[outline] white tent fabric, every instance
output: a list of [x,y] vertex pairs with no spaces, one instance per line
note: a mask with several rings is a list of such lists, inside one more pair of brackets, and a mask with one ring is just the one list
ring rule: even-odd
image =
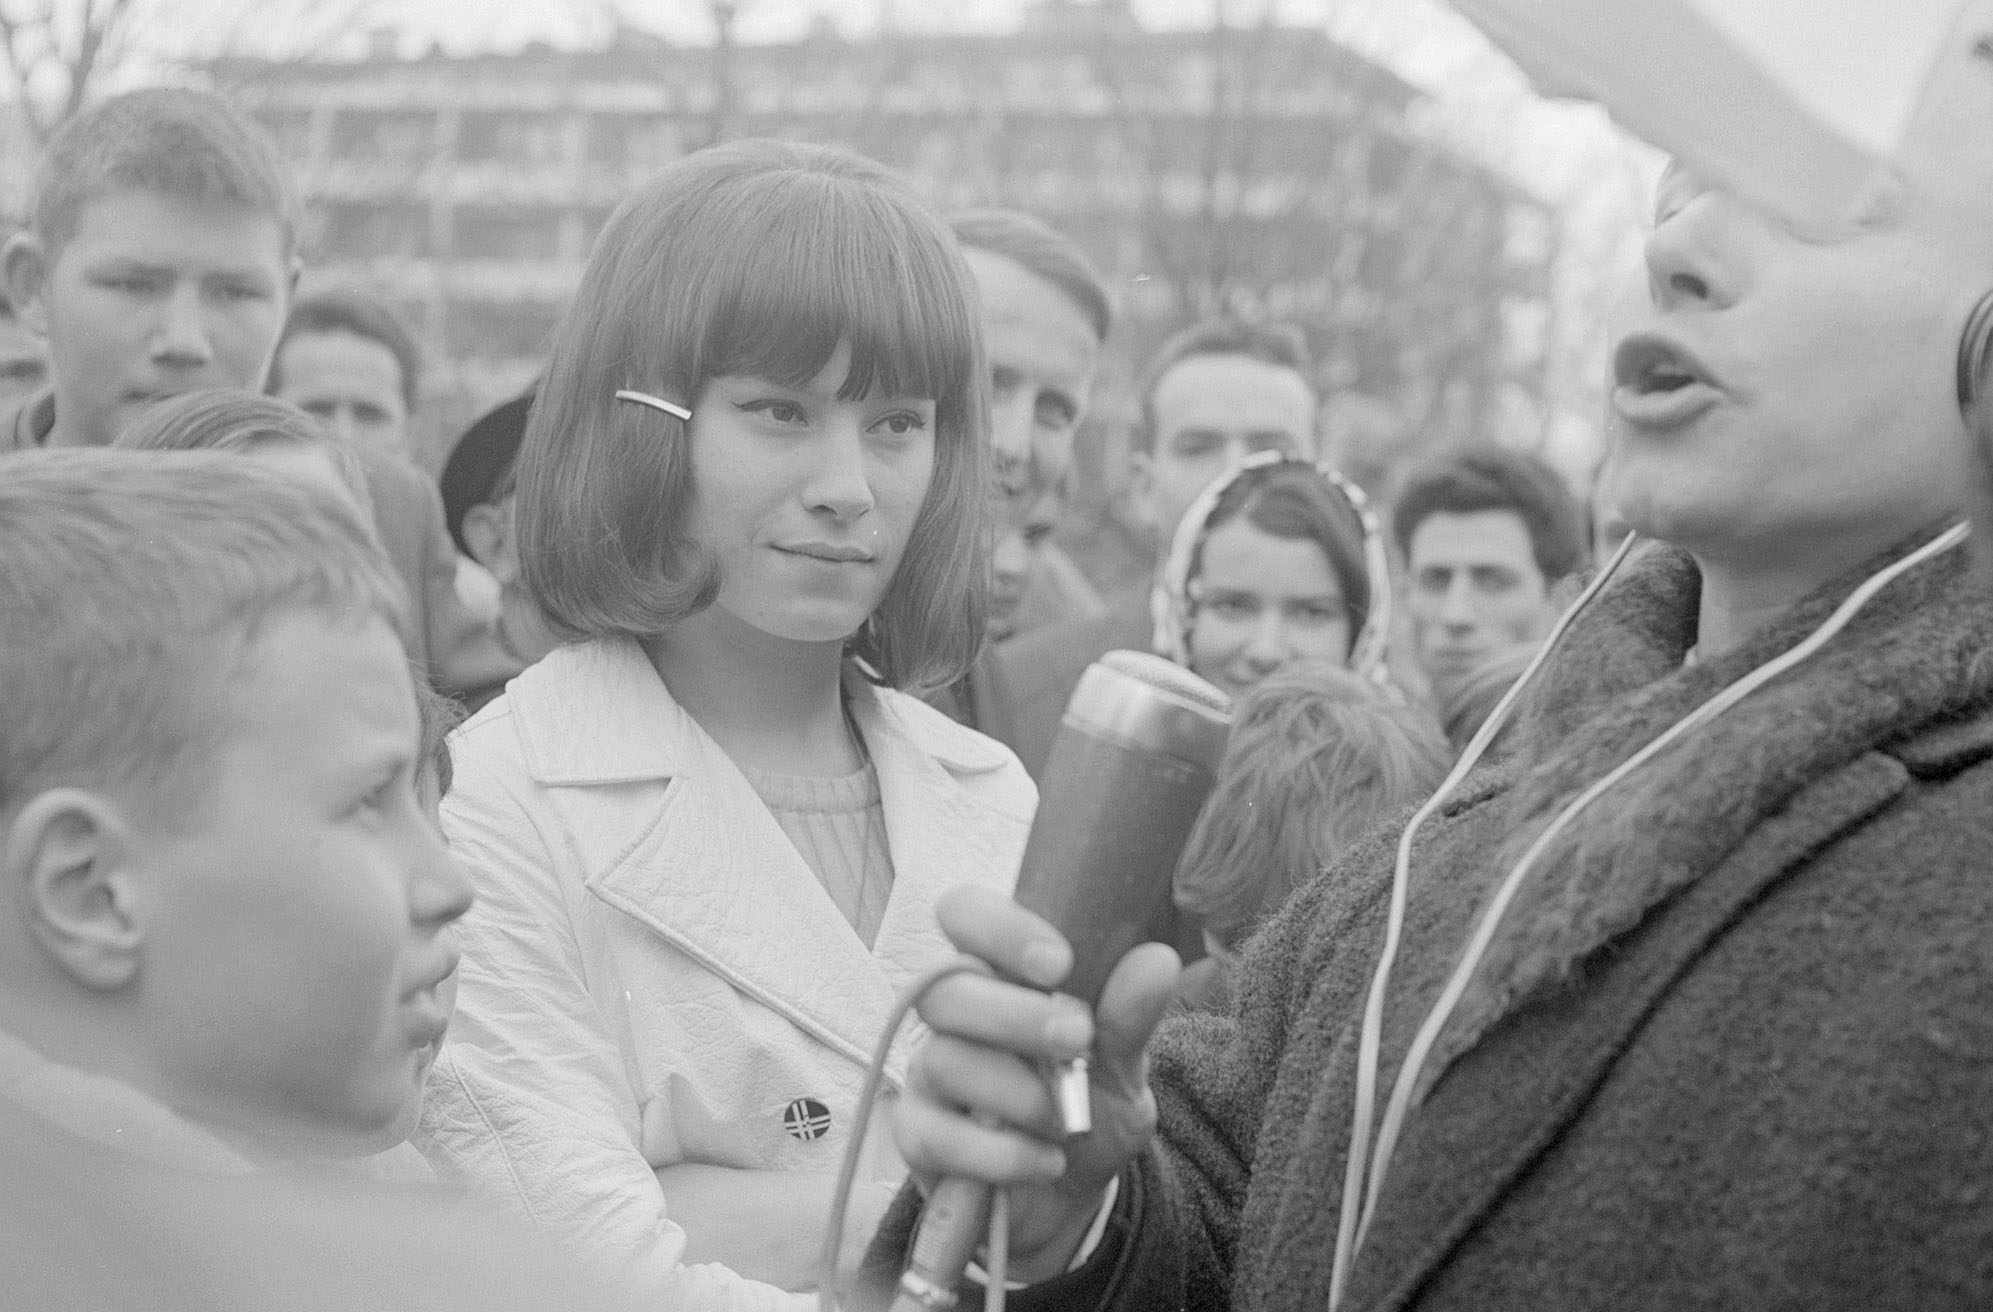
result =
[[1600,101],[1623,125],[1722,185],[1790,217],[1808,221],[1842,220],[1857,208],[1866,187],[1899,147],[1932,72],[1966,8],[1964,0],[1452,0],[1454,5],[1512,57],[1544,94]]

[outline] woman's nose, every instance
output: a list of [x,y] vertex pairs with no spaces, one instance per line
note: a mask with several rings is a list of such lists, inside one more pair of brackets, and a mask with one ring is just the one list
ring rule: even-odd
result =
[[1735,203],[1718,193],[1705,193],[1695,196],[1657,224],[1646,240],[1643,251],[1652,302],[1658,309],[1723,308],[1735,300],[1738,282],[1723,254],[1724,231],[1734,220]]
[[839,520],[855,520],[872,510],[874,499],[865,460],[862,435],[854,420],[832,424],[824,434],[819,447],[819,459],[805,493],[805,501],[812,509],[827,511]]
[[1284,661],[1290,653],[1286,639],[1285,626],[1277,607],[1268,607],[1257,620],[1251,631],[1246,649],[1246,656],[1257,666],[1267,669]]

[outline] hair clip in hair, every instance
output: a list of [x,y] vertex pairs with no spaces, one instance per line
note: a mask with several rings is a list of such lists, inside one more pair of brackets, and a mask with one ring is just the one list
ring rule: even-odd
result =
[[684,421],[690,421],[693,413],[686,407],[645,392],[629,389],[619,389],[614,394],[615,399],[641,404],[674,416]]

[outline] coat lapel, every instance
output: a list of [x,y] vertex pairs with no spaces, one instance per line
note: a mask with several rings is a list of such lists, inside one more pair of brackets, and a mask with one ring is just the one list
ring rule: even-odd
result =
[[[1435,1053],[1428,1075],[1435,1077],[1504,1016],[1566,983],[1589,956],[1633,930],[1656,907],[1731,858],[1741,844],[1807,789],[1905,732],[1953,716],[1988,690],[1985,653],[1993,644],[1993,611],[1963,595],[1965,562],[1956,550],[1895,581],[1817,654],[1646,764],[1593,804],[1530,870]],[[1622,589],[1609,590],[1597,615],[1572,631],[1573,647],[1552,664],[1535,700],[1548,709],[1503,810],[1508,831],[1476,862],[1498,880],[1575,796],[1717,693],[1800,642],[1875,568],[1923,542],[1921,537],[1797,606],[1787,619],[1722,659],[1684,670],[1680,664],[1699,589],[1691,563],[1677,553],[1651,552]]]
[[1009,759],[1002,749],[935,716],[951,733],[927,722],[910,698],[886,704],[877,689],[855,679],[850,686],[854,716],[878,772],[896,878],[873,949],[862,943],[737,766],[675,702],[634,643],[591,643],[559,651],[515,682],[512,698],[533,776],[543,785],[562,786],[574,833],[630,833],[632,812],[649,815],[632,838],[587,855],[588,892],[848,1059],[865,1064],[899,988],[913,974],[949,955],[931,917],[935,893],[1010,850],[1008,868],[1013,878],[1027,817],[1010,817],[967,795],[948,769],[997,769]]
[[[1567,989],[1539,998],[1504,1021],[1499,1052],[1483,1046],[1459,1056],[1407,1120],[1373,1223],[1374,1233],[1420,1238],[1389,1256],[1372,1250],[1357,1262],[1348,1304],[1372,1312],[1391,1312],[1412,1305],[1424,1283],[1576,1119],[1655,1008],[1712,943],[1771,887],[1814,852],[1897,797],[1910,776],[1898,761],[1879,753],[1864,757],[1804,793],[1782,814],[1758,827],[1719,870],[1698,881],[1620,946],[1609,966],[1586,977],[1582,991]],[[1406,977],[1386,1050],[1401,1055],[1452,965],[1451,953],[1423,955],[1424,970]],[[1477,1062],[1495,1062],[1503,1097],[1488,1100],[1489,1080],[1472,1078]],[[1397,1071],[1386,1068],[1380,1086],[1388,1091]],[[1392,1188],[1392,1181],[1417,1180],[1418,1188]]]
[[968,730],[913,699],[882,700],[874,689],[854,690],[851,704],[878,771],[896,880],[874,946],[896,992],[919,973],[955,955],[937,930],[932,907],[941,893],[979,871],[985,886],[1013,887],[1030,818],[1029,810],[1011,813],[964,789],[956,775],[994,772],[1009,764],[1010,754],[994,742]]
[[[1409,1304],[1433,1272],[1575,1119],[1670,989],[1754,902],[1819,850],[1893,801],[1907,785],[1917,761],[1903,752],[1904,735],[1940,727],[1993,692],[1993,610],[1965,591],[1964,563],[1955,552],[1902,578],[1801,671],[1766,687],[1680,750],[1655,759],[1640,788],[1601,801],[1569,844],[1553,849],[1508,912],[1427,1069],[1380,1199],[1373,1232],[1416,1239],[1356,1264],[1351,1306],[1394,1310]],[[1450,923],[1462,897],[1483,903],[1551,813],[1694,706],[1809,633],[1860,580],[1848,579],[1800,605],[1786,623],[1711,667],[1679,669],[1696,598],[1692,564],[1659,552],[1606,597],[1533,697],[1540,710],[1512,768],[1419,844],[1413,923]],[[1450,941],[1402,956],[1388,1011],[1380,1089],[1389,1091],[1401,1057],[1454,966],[1462,944]],[[1497,1070],[1503,1094],[1497,1106],[1485,1098]],[[1470,1078],[1477,1063],[1491,1063],[1488,1079]],[[1467,887],[1444,872],[1476,872]]]

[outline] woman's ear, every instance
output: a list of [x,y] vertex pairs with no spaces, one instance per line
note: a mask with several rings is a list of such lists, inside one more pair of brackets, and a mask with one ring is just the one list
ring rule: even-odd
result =
[[74,981],[94,991],[107,992],[127,987],[137,975],[143,937],[137,905],[134,862],[139,854],[133,830],[116,807],[101,795],[82,788],[54,788],[32,797],[15,815],[0,847],[0,872],[31,937]]

